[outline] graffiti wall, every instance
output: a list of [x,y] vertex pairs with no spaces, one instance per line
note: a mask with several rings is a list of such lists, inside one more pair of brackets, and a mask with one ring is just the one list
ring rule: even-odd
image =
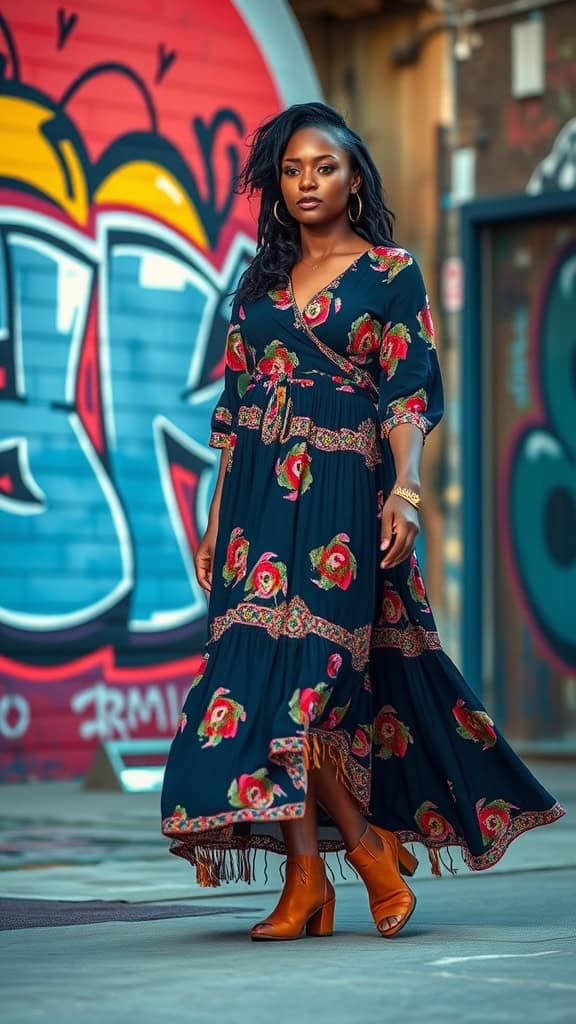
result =
[[481,430],[493,476],[485,494],[486,571],[494,585],[487,594],[485,616],[493,638],[492,665],[495,682],[494,707],[511,738],[543,742],[554,750],[573,748],[576,731],[576,637],[573,599],[576,559],[576,488],[574,470],[576,454],[576,218],[568,213],[562,217],[501,224],[490,233],[491,279],[485,283],[492,298],[485,414]]
[[286,103],[319,96],[317,84],[296,26],[282,0],[193,4],[180,0],[80,0],[66,7],[50,2],[22,4],[12,0],[1,7],[0,32],[0,780],[66,777],[86,770],[98,739],[170,735],[205,638],[206,602],[193,574],[193,553],[205,526],[218,455],[207,447],[209,416],[221,387],[224,337],[231,291],[252,249],[256,223],[246,200],[233,194],[233,182],[251,129]]

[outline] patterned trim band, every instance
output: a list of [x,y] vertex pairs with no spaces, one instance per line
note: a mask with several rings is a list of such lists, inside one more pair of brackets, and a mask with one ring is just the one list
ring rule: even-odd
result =
[[[324,452],[335,452],[352,451],[362,456],[368,469],[374,469],[381,461],[381,453],[378,442],[375,422],[370,419],[362,420],[357,430],[346,428],[335,430],[317,425],[307,416],[292,416],[282,440],[287,442],[292,437],[303,437],[307,443]],[[263,411],[259,406],[241,406],[238,415],[238,426],[250,429],[259,429],[262,421]]]
[[441,650],[441,643],[438,633],[434,631],[427,631],[424,627],[410,625],[403,629],[395,629],[389,626],[378,625],[372,630],[371,649],[380,648],[395,648],[401,651],[405,657],[417,657],[429,650]]
[[233,447],[233,443],[229,434],[217,431],[212,431],[208,443],[210,447],[221,449]]
[[235,625],[257,626],[265,629],[269,636],[276,640],[283,635],[292,639],[302,639],[311,634],[319,636],[348,650],[351,656],[353,668],[357,671],[363,671],[368,659],[371,629],[370,625],[363,626],[351,632],[345,628],[313,614],[301,597],[294,596],[289,603],[283,602],[274,608],[260,607],[244,602],[229,610],[223,615],[215,618],[212,623],[210,633],[210,643],[218,641],[227,630]]
[[425,437],[430,430],[432,426],[431,422],[425,417],[418,413],[408,411],[400,413],[396,413],[382,422],[381,429],[381,436],[383,440],[387,440],[391,431],[395,426],[406,423],[412,424],[420,429]]

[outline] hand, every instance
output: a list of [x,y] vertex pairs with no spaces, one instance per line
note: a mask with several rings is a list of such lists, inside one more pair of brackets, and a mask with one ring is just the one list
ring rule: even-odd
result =
[[209,527],[202,539],[194,556],[194,562],[197,579],[200,586],[206,593],[210,593],[212,584],[214,553],[216,537],[216,530]]
[[382,515],[381,540],[381,549],[385,554],[380,564],[381,568],[390,569],[396,566],[409,557],[413,549],[415,540],[420,530],[418,511],[404,498],[391,494],[384,504]]

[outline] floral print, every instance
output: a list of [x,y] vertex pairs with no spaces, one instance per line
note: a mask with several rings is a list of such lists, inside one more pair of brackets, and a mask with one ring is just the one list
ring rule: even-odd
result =
[[299,360],[295,353],[289,351],[279,340],[275,340],[266,346],[263,357],[258,362],[256,368],[259,373],[269,378],[272,383],[292,377],[294,372],[295,367],[299,365]]
[[272,301],[273,305],[278,309],[283,310],[289,309],[292,304],[291,294],[289,289],[285,288],[286,289],[274,289],[269,291],[268,295]]
[[486,846],[496,841],[509,827],[511,822],[511,810],[516,809],[515,805],[502,799],[496,799],[486,804],[484,797],[476,803],[476,812],[483,841]]
[[287,795],[278,783],[273,783],[269,776],[267,768],[263,767],[250,774],[242,774],[238,779],[234,779],[230,785],[228,792],[228,801],[232,807],[242,808],[244,807],[256,810],[263,810],[269,808],[273,804],[275,797]]
[[226,558],[222,570],[222,574],[226,586],[230,585],[234,586],[245,577],[247,569],[247,564],[249,549],[249,541],[244,537],[242,528],[235,527],[230,534],[230,538],[226,553]]
[[321,728],[329,730],[337,729],[340,726],[347,714],[351,704],[351,699],[344,706],[333,706],[321,724]]
[[454,835],[454,829],[448,819],[438,812],[437,805],[430,801],[424,801],[416,811],[414,817],[421,832],[438,844],[444,842],[449,838]]
[[331,678],[335,678],[342,666],[342,656],[338,653],[333,653],[329,656],[326,668],[327,675]]
[[413,551],[410,558],[410,568],[407,582],[408,588],[413,599],[420,607],[422,611],[429,612],[430,610],[427,600],[424,582],[418,565],[416,553]]
[[275,469],[276,474],[279,485],[288,489],[289,493],[283,496],[288,500],[295,501],[300,494],[304,494],[310,487],[313,479],[311,471],[311,458],[307,451],[307,446],[304,441],[295,445],[282,461],[278,460]]
[[426,296],[426,304],[417,314],[417,319],[419,327],[418,335],[425,341],[429,348],[435,348],[434,340],[435,334],[430,307]]
[[357,564],[355,557],[348,545],[350,538],[346,533],[338,533],[326,546],[317,548],[310,552],[310,558],[312,565],[317,571],[320,579],[311,581],[324,590],[329,590],[336,586],[343,590],[347,590],[352,580],[356,578]]
[[482,751],[488,750],[496,744],[497,737],[493,721],[485,711],[478,710],[474,711],[467,708],[464,699],[459,697],[452,709],[452,714],[458,723],[457,730],[458,734],[465,739],[482,744]]
[[352,743],[352,752],[357,756],[361,758],[365,758],[369,756],[371,751],[371,727],[364,725],[358,727],[355,731]]
[[295,690],[289,702],[289,713],[292,720],[299,725],[308,726],[320,716],[324,710],[332,692],[326,683],[322,682],[313,688],[299,688]]
[[208,662],[210,656],[207,652],[202,657],[199,669],[192,681],[191,688],[192,689],[196,688],[201,682],[203,678]]
[[385,372],[387,379],[391,380],[397,370],[400,361],[406,359],[408,354],[408,348],[412,340],[407,326],[402,323],[389,323],[385,325],[379,359],[381,368]]
[[316,294],[309,302],[303,311],[303,315],[309,326],[316,327],[324,323],[327,319],[329,315],[331,302],[333,297],[332,292],[326,289]]
[[[251,877],[254,849],[284,852],[279,824],[305,814],[308,770],[326,756],[360,808],[376,825],[393,830],[401,840],[427,846],[434,874],[439,872],[441,847],[460,846],[466,863],[478,871],[496,863],[512,840],[526,830],[555,820],[564,813],[501,740],[496,727],[441,646],[415,555],[390,571],[379,568],[379,517],[395,479],[388,437],[398,423],[413,423],[426,435],[442,418],[443,391],[425,286],[416,261],[406,250],[390,245],[370,248],[299,311],[288,288],[280,286],[255,301],[233,303],[226,343],[224,386],[212,417],[210,446],[231,450],[222,486],[204,655],[175,726],[162,792],[163,832],[171,839],[171,851],[194,865],[201,886]],[[328,822],[318,837],[322,853],[343,848],[341,839]]]
[[246,711],[240,703],[226,696],[231,692],[227,688],[219,687],[214,693],[198,728],[197,733],[200,739],[207,739],[202,748],[218,746],[223,739],[235,737],[238,729],[238,723],[246,721]]
[[384,584],[384,595],[382,603],[382,611],[384,620],[388,623],[395,624],[407,616],[406,610],[402,599],[395,589],[391,581],[386,580]]
[[287,590],[287,572],[286,565],[278,560],[274,561],[277,557],[274,552],[265,552],[258,560],[245,583],[246,601],[250,601],[255,597],[263,599],[276,598],[277,594],[281,592],[286,596]]
[[370,355],[379,350],[382,336],[382,326],[376,319],[367,314],[363,314],[354,321],[348,336],[349,340],[347,350],[358,363],[365,363]]
[[385,705],[379,712],[374,723],[374,741],[376,748],[376,757],[387,760],[394,756],[401,758],[405,757],[409,745],[414,742],[413,738],[407,725],[398,719],[396,709],[390,705]]
[[398,274],[413,263],[412,257],[406,252],[396,248],[381,246],[373,249],[369,257],[373,260],[372,269],[378,272],[386,275],[385,279],[387,283],[391,283]]

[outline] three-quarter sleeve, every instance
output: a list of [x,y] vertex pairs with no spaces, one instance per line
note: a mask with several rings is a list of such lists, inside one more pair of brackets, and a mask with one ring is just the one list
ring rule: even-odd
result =
[[383,439],[387,439],[392,429],[401,423],[410,423],[418,427],[425,437],[441,419],[444,409],[443,384],[434,339],[434,329],[426,290],[420,269],[414,258],[403,250],[396,250],[396,256],[391,261],[390,267],[378,284],[383,305],[383,327],[379,358],[380,367],[379,388],[379,411]]
[[209,445],[215,448],[232,448],[235,437],[233,427],[239,409],[240,403],[250,379],[248,370],[247,351],[241,330],[242,308],[236,298],[232,306],[231,315],[226,338],[224,388],[219,398],[211,419],[211,429]]

